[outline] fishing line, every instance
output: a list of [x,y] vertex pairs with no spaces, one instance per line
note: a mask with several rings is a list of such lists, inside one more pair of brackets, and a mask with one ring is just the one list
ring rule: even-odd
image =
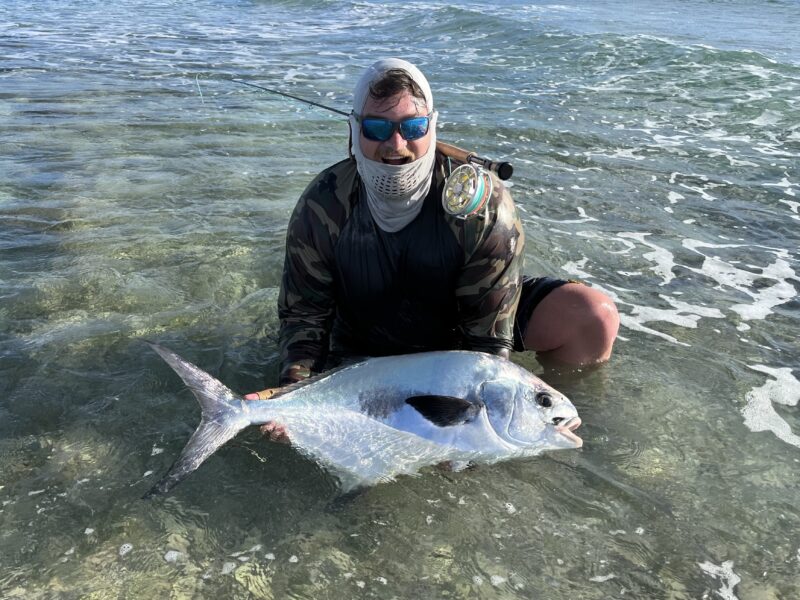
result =
[[276,94],[302,102],[325,109],[332,112],[348,117],[349,113],[309,100],[290,94],[271,88],[255,84],[239,79],[231,79],[232,82],[252,87],[264,91]]
[[201,104],[205,104],[203,95],[199,83],[199,75],[196,75],[196,84],[201,100]]

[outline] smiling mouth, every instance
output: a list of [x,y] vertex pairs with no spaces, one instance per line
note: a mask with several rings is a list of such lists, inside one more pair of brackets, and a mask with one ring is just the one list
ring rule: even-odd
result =
[[556,432],[557,432],[568,439],[574,444],[577,449],[583,446],[583,440],[573,432],[581,425],[582,422],[580,418],[576,416],[562,423],[555,427]]
[[402,165],[410,162],[409,157],[405,156],[400,157],[386,157],[382,158],[382,162],[386,164],[397,165]]

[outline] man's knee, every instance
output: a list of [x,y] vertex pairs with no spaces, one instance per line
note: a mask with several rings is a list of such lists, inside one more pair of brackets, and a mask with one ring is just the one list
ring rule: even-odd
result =
[[582,337],[585,336],[585,341],[596,356],[596,362],[607,360],[611,353],[613,345],[619,330],[620,318],[614,301],[604,293],[596,289],[584,286],[585,305],[579,310],[583,321],[583,328]]
[[568,283],[550,292],[534,310],[524,334],[525,344],[528,349],[547,354],[558,361],[576,365],[603,362],[609,358],[619,327],[619,315],[613,300],[601,291],[582,284]]

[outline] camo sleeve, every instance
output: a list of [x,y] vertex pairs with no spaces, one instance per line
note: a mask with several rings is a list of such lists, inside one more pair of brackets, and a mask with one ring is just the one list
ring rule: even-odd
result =
[[524,252],[524,232],[514,204],[510,194],[498,179],[494,178],[494,190],[485,219],[468,219],[467,223],[475,223],[465,229],[465,264],[458,281],[456,292],[461,316],[460,325],[467,348],[497,354],[513,346],[513,324],[519,298]]
[[309,377],[312,373],[321,371],[327,356],[330,330],[335,312],[335,300],[332,275],[334,246],[342,225],[349,213],[348,201],[352,186],[354,169],[349,169],[346,161],[323,172],[306,188],[294,210],[288,225],[285,259],[278,305],[280,323],[279,342],[281,355],[280,386]]

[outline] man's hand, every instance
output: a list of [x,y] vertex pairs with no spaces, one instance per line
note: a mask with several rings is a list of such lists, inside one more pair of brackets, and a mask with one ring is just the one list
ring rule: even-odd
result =
[[[274,422],[268,422],[260,426],[260,430],[270,441],[287,444],[291,442],[284,425]],[[281,388],[268,388],[257,392],[248,394],[244,396],[245,400],[255,401],[262,400],[268,400]]]

